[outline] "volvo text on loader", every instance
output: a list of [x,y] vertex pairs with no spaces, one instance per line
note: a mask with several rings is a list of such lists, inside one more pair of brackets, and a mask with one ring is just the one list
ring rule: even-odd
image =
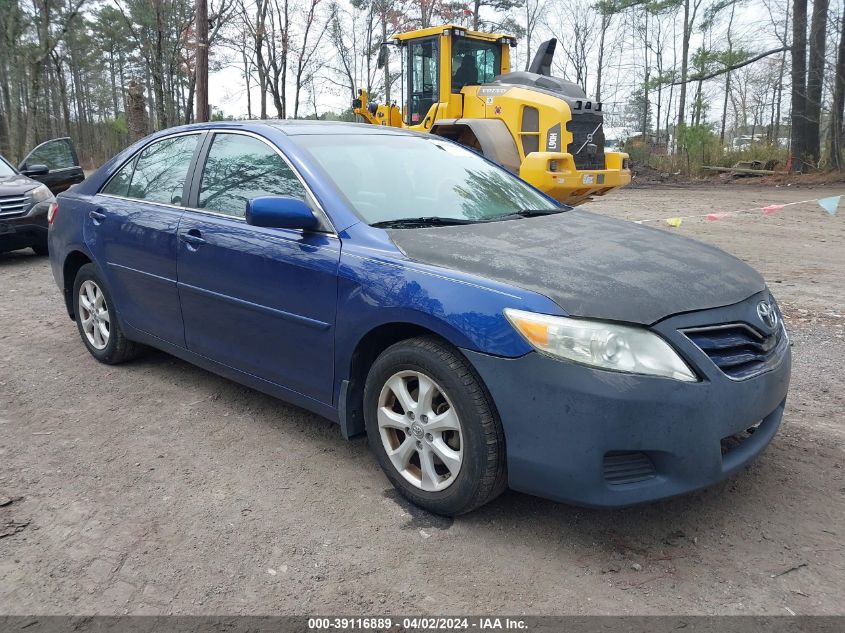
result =
[[[362,89],[353,104],[355,113],[371,124],[394,126],[447,137],[474,149],[513,172],[558,201],[573,205],[630,183],[629,156],[622,152],[604,152],[602,104],[590,100],[578,85],[550,75],[556,39],[541,44],[528,71],[510,71],[510,50],[517,41],[508,35],[476,32],[452,24],[395,35],[391,44],[400,47],[402,107],[394,103],[379,105],[368,102],[368,93]],[[387,49],[385,45],[379,57],[379,65],[386,63]]]

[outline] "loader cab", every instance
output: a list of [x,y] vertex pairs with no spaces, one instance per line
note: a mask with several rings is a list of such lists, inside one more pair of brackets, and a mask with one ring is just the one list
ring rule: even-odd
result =
[[400,47],[402,55],[402,120],[403,126],[420,131],[428,131],[436,120],[446,118],[459,118],[463,111],[463,97],[461,93],[464,88],[489,83],[497,76],[509,72],[509,48],[516,43],[510,36],[475,32],[452,24],[409,32],[394,36],[395,43]]

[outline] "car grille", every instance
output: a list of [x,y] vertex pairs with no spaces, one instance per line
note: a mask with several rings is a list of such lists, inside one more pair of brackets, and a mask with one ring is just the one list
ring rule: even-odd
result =
[[611,485],[617,485],[635,483],[651,479],[657,475],[652,461],[644,452],[609,452],[604,456],[603,471],[605,481]]
[[[573,155],[576,168],[580,170],[589,169],[596,169],[603,170],[605,166],[604,145],[604,133],[601,124],[603,119],[601,114],[584,114],[572,115],[572,117],[565,127],[573,135],[573,141],[568,145],[567,152]],[[589,144],[593,144],[597,147],[594,152],[590,152]],[[590,142],[590,135],[593,136]]]
[[774,333],[766,335],[745,324],[738,323],[682,330],[684,334],[697,346],[730,378],[740,380],[752,377],[768,370],[777,363],[788,340],[782,326],[778,326]]
[[16,217],[25,213],[29,205],[29,197],[17,195],[15,196],[0,196],[0,218]]

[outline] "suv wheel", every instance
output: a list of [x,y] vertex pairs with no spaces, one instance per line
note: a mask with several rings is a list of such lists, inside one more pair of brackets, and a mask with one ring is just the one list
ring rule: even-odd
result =
[[75,280],[73,293],[74,307],[78,329],[84,344],[95,359],[105,364],[115,364],[127,361],[138,355],[139,345],[125,338],[115,314],[114,303],[94,264],[86,264],[80,268]]
[[48,256],[49,254],[48,242],[45,237],[45,239],[37,243],[32,245],[31,248],[37,256]]
[[489,395],[471,366],[457,350],[432,337],[419,337],[398,343],[385,350],[376,360],[369,373],[364,393],[365,419],[369,443],[387,477],[406,498],[432,512],[445,515],[455,515],[471,511],[498,496],[506,487],[504,436]]

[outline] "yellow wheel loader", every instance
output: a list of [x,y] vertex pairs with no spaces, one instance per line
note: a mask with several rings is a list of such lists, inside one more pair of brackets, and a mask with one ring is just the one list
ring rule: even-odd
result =
[[503,166],[557,200],[572,206],[630,183],[629,157],[625,153],[604,151],[602,104],[590,100],[577,84],[551,76],[551,66],[556,40],[552,39],[541,45],[528,71],[510,71],[510,48],[516,45],[516,39],[508,35],[477,32],[450,24],[395,35],[392,42],[385,43],[379,56],[379,67],[386,64],[388,45],[398,46],[401,52],[401,108],[394,103],[381,105],[369,102],[367,91],[361,90],[353,103],[354,112],[367,122],[440,135],[470,147]]

